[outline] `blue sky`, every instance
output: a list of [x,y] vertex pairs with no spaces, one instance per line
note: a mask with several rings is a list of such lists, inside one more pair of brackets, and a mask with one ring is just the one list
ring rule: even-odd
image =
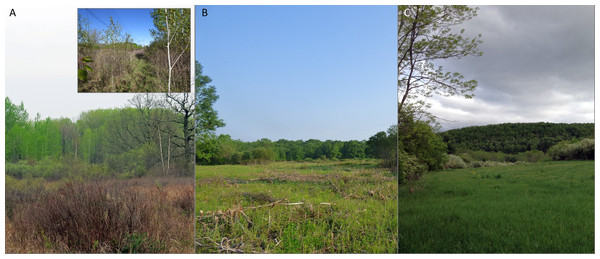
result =
[[135,43],[142,45],[148,45],[153,39],[150,34],[150,29],[154,28],[153,22],[150,13],[153,9],[101,9],[85,8],[83,9],[78,9],[78,13],[85,17],[87,17],[92,29],[96,29],[100,32],[104,31],[109,23],[111,17],[122,26],[122,31],[123,35],[127,33],[131,34]]
[[[364,140],[378,132],[385,130],[396,121],[397,90],[396,85],[396,31],[397,15],[395,6],[196,6],[196,58],[204,67],[203,73],[211,77],[220,97],[214,107],[228,126],[216,130],[218,134],[230,134],[232,138],[252,141],[260,138],[297,140],[302,139]],[[202,7],[208,9],[208,17],[200,16]]]

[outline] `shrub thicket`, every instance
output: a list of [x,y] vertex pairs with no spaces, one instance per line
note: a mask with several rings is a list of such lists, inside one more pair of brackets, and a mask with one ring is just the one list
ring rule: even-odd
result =
[[594,158],[595,147],[594,144],[594,139],[584,139],[580,141],[573,143],[566,141],[561,142],[556,145],[552,146],[548,151],[549,156],[554,160],[593,160]]
[[451,154],[449,154],[448,157],[447,161],[443,164],[444,169],[449,169],[447,168],[456,169],[467,168],[468,166],[463,159],[459,156]]
[[403,183],[408,180],[412,180],[419,179],[427,170],[427,165],[422,162],[414,155],[410,155],[403,151],[399,151],[399,183]]
[[85,183],[75,182],[66,183],[55,191],[47,191],[32,202],[27,202],[13,207],[11,217],[7,219],[7,252],[18,252],[101,253],[142,253],[189,252],[193,251],[193,215],[194,189],[189,179],[138,179],[125,181],[121,180],[98,181]]

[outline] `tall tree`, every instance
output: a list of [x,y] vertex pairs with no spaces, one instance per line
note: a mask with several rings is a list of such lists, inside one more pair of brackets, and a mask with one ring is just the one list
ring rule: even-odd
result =
[[196,125],[196,157],[198,158],[197,162],[204,161],[209,161],[214,155],[216,136],[214,133],[217,128],[226,126],[223,120],[218,118],[218,112],[213,107],[214,103],[218,100],[219,96],[217,95],[215,86],[211,85],[207,85],[213,80],[210,77],[202,74],[202,65],[197,61],[195,61],[195,109],[194,114]]
[[410,180],[413,175],[406,174],[408,169],[403,167],[416,162],[420,164],[419,168],[435,169],[440,167],[444,159],[443,155],[447,149],[441,138],[435,134],[438,118],[429,112],[430,104],[425,101],[435,94],[443,96],[461,96],[467,98],[473,98],[472,93],[478,84],[476,80],[467,80],[459,73],[444,72],[441,66],[435,67],[434,62],[439,60],[456,59],[471,55],[476,56],[482,55],[477,46],[482,42],[481,35],[473,38],[464,37],[464,28],[457,33],[451,28],[476,16],[477,8],[472,8],[465,6],[438,6],[404,5],[398,7],[398,134],[399,172]]
[[222,119],[218,119],[218,112],[213,107],[214,103],[218,100],[219,96],[217,95],[215,86],[211,85],[207,85],[213,80],[210,77],[202,74],[203,67],[197,60],[195,63],[195,100],[196,104],[195,109],[196,124],[197,130],[196,132],[197,136],[213,132],[219,127],[224,127],[225,125]]
[[12,103],[9,97],[5,97],[5,135],[14,125],[25,125],[28,121],[28,114],[24,107],[22,102],[18,106]]
[[452,27],[476,16],[477,8],[472,8],[465,6],[418,6],[404,5],[398,7],[398,65],[399,79],[398,83],[399,101],[398,110],[407,113],[417,113],[417,119],[428,119],[431,123],[435,120],[434,116],[425,110],[430,106],[424,101],[435,94],[446,96],[458,95],[467,98],[473,98],[473,92],[477,85],[477,81],[473,80],[465,81],[460,73],[444,72],[441,66],[435,68],[434,64],[435,60],[442,60],[452,58],[460,58],[471,55],[479,56],[483,54],[477,48],[482,41],[480,35],[474,38],[463,37],[464,29],[458,33],[452,32]]
[[191,42],[190,9],[154,9],[151,13],[155,28],[150,30],[151,34],[155,39],[155,40],[164,43],[167,49],[168,69],[169,73],[168,82],[168,92],[171,92],[172,71],[182,56],[186,54],[189,55],[189,50]]
[[170,93],[166,93],[166,106],[175,112],[175,113],[181,115],[176,117],[176,123],[181,124],[183,131],[183,136],[181,137],[176,135],[173,137],[180,139],[183,143],[184,154],[183,155],[187,161],[190,161],[193,165],[194,157],[194,123],[193,118],[195,110],[195,105],[193,100],[191,94],[186,93],[178,94]]

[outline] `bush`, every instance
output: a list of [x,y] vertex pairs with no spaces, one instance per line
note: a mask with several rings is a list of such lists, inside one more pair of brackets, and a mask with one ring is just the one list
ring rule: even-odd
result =
[[459,169],[466,168],[468,167],[466,163],[464,162],[462,158],[456,155],[454,155],[450,154],[449,156],[448,154],[448,158],[447,162],[444,163],[444,169],[452,168],[453,169]]
[[578,160],[583,159],[594,160],[594,139],[584,139],[579,142],[573,143],[567,141],[563,141],[551,147],[548,151],[548,155],[554,160]]
[[532,151],[528,151],[521,153],[520,152],[517,156],[519,161],[524,161],[534,163],[542,161],[546,161],[550,158],[543,152],[539,150],[530,150]]
[[473,158],[467,153],[462,153],[464,154],[460,154],[459,156],[465,163],[469,164],[473,162]]
[[413,155],[410,155],[403,151],[399,151],[399,183],[401,184],[407,181],[407,180],[418,179],[426,172],[428,167],[425,163],[419,161],[417,157]]
[[509,164],[505,162],[488,161],[486,161],[481,164],[482,167],[495,167],[504,166],[508,166]]
[[33,167],[30,165],[25,162],[27,161],[19,161],[16,163],[6,163],[5,166],[5,175],[13,177],[19,179],[21,179],[27,175],[29,175],[32,173]]
[[517,156],[511,154],[507,154],[504,158],[504,160],[505,162],[514,163],[518,161],[518,160]]
[[121,174],[125,174],[128,176],[141,177],[145,175],[160,162],[159,151],[155,144],[149,143],[139,148],[135,149],[116,155],[108,155],[104,165],[114,172]]
[[8,223],[11,227],[11,234],[7,236],[7,251],[17,252],[88,253],[114,253],[119,252],[142,253],[193,252],[193,208],[193,185],[186,183],[177,183],[160,186],[152,179],[137,179],[124,181],[97,181],[86,183],[70,182],[54,191],[45,193],[37,197],[36,201],[23,204],[13,210],[13,217]]
[[480,150],[476,150],[478,151],[470,151],[466,153],[474,160],[485,162],[488,161],[493,161],[498,162],[505,161],[505,158],[506,154],[499,152],[488,152]]
[[67,176],[69,167],[61,162],[52,160],[48,158],[45,158],[37,163],[34,167],[34,176],[38,177],[42,177],[48,180],[57,180]]
[[435,133],[435,129],[426,122],[413,119],[414,114],[409,111],[399,111],[398,140],[398,149],[416,157],[422,163],[427,164],[427,170],[434,170],[442,168],[447,150],[447,145],[439,135]]

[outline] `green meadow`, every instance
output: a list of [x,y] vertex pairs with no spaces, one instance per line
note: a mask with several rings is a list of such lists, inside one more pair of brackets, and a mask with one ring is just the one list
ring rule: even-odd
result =
[[409,186],[404,185],[399,187],[399,253],[594,253],[594,161],[555,161],[498,167],[472,168],[428,172],[416,185],[411,194]]
[[278,162],[261,165],[196,166],[196,253],[395,253],[397,249],[397,223],[397,177],[385,169],[377,168],[378,160],[344,160],[340,161],[305,162]]

